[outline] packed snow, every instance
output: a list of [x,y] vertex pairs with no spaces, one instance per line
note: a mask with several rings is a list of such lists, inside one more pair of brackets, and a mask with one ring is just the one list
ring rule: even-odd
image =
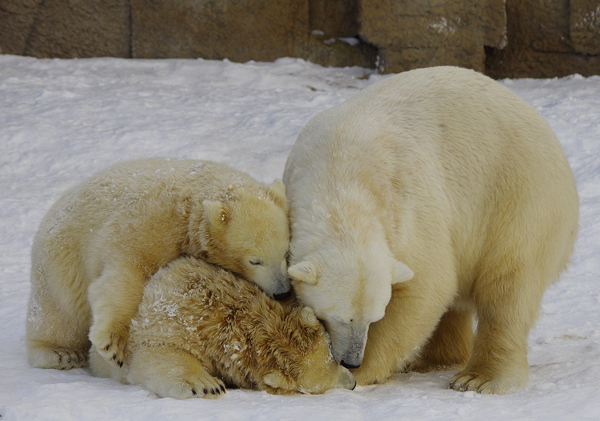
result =
[[284,58],[272,63],[235,64],[228,61],[186,60],[129,60],[121,59],[49,60],[0,55],[0,420],[281,420],[387,420],[483,419],[556,420],[600,419],[600,168],[600,78],[575,75],[560,79],[500,81],[535,107],[550,122],[563,146],[576,177],[581,204],[580,234],[570,268],[545,295],[539,320],[529,337],[530,383],[525,389],[507,397],[450,391],[444,387],[452,372],[398,374],[384,385],[357,387],[354,391],[332,390],[322,395],[275,396],[251,390],[231,390],[218,400],[159,398],[138,386],[122,385],[111,379],[93,378],[85,368],[66,371],[35,369],[28,366],[24,341],[32,238],[44,214],[65,190],[93,173],[119,161],[158,156],[212,160],[228,164],[266,182],[281,177],[287,155],[300,129],[315,113],[338,104],[366,86],[384,77],[364,68],[325,68],[297,59]]

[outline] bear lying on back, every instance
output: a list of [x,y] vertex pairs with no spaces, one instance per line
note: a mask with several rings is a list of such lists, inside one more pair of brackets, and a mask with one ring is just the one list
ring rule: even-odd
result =
[[235,386],[264,390],[270,393],[285,394],[296,392],[309,393],[321,393],[328,389],[337,387],[354,388],[355,382],[349,371],[337,364],[330,354],[328,336],[311,309],[292,305],[285,305],[270,299],[255,286],[218,267],[193,258],[179,258],[158,271],[148,282],[137,314],[132,321],[129,340],[125,352],[125,366],[120,369],[107,362],[93,348],[90,352],[90,365],[94,374],[117,379],[125,383],[138,384],[163,397],[187,398],[194,397],[216,397],[225,391],[224,382]]
[[258,182],[247,175],[220,164],[192,160],[148,159],[117,164],[93,176],[65,193],[50,210],[41,223],[32,247],[31,292],[27,321],[27,343],[30,365],[42,368],[70,368],[84,366],[91,341],[105,358],[121,366],[131,319],[136,312],[147,280],[161,267],[182,255],[194,256],[222,266],[257,284],[273,297],[289,293],[289,283],[286,279],[286,254],[288,249],[289,233],[284,187],[278,179],[270,187]]

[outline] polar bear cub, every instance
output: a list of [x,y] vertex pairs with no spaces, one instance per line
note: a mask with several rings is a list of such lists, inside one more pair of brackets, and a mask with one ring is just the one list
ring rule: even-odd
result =
[[350,372],[336,363],[330,353],[328,336],[311,309],[274,301],[253,285],[218,267],[197,259],[182,257],[160,269],[147,283],[139,309],[131,324],[129,340],[125,350],[125,366],[120,369],[109,363],[92,348],[90,352],[90,367],[95,375],[114,378],[125,383],[140,385],[163,397],[187,398],[196,397],[216,397],[225,392],[225,384],[283,394],[298,392],[316,394],[332,388],[354,389],[355,381]]
[[[301,131],[289,155],[283,177],[290,209],[291,232],[289,271],[299,301],[313,309],[332,337],[332,352],[337,361],[352,369],[358,384],[385,382],[395,371],[409,368],[417,371],[462,369],[447,385],[454,390],[504,394],[523,388],[528,381],[527,336],[537,316],[544,291],[566,268],[578,230],[578,197],[574,178],[560,144],[548,124],[532,107],[504,86],[474,71],[452,67],[436,67],[405,72],[379,81],[339,105],[315,115]],[[477,317],[477,330],[474,336],[472,320]]]
[[162,266],[182,255],[194,256],[223,267],[258,285],[268,294],[276,298],[289,294],[290,286],[286,274],[286,258],[289,242],[289,231],[285,193],[282,181],[276,180],[269,186],[259,183],[246,174],[217,163],[163,158],[120,163],[96,174],[65,193],[49,211],[41,223],[32,247],[31,292],[28,310],[26,340],[30,364],[36,367],[62,369],[83,366],[91,342],[105,358],[121,366],[131,319],[136,312],[147,280]]

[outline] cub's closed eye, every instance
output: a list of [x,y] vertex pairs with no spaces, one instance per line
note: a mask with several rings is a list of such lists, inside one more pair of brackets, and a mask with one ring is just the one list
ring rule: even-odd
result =
[[253,259],[249,260],[249,262],[251,265],[261,265],[264,263],[261,260],[257,259]]

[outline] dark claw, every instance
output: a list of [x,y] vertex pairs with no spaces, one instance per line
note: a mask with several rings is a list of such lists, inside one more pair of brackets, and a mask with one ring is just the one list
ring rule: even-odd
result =
[[220,388],[223,393],[226,393],[226,391],[224,387],[224,386],[221,385]]
[[198,393],[194,390],[196,389],[192,389],[192,392],[195,397],[197,394]]
[[209,393],[208,392],[206,388],[205,389],[204,387],[203,392],[205,395]]
[[117,358],[116,354],[113,354],[112,359],[115,360],[116,360],[116,356]]
[[104,348],[107,352],[109,350],[110,346],[111,345],[108,345]]
[[211,394],[214,395],[215,395],[215,390],[213,389],[211,389]]
[[122,362],[124,361],[119,361],[117,362],[120,368],[122,368],[124,363]]
[[216,393],[220,395],[221,393],[220,389],[218,389],[217,388]]

